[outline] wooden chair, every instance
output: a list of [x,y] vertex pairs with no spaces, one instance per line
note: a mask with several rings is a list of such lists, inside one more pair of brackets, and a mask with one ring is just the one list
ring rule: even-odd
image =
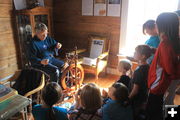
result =
[[[45,79],[45,75],[48,76],[47,74],[42,71],[35,69],[34,70],[38,72],[42,72],[41,79],[40,83],[39,83],[38,87],[37,87],[34,89],[28,92],[24,95],[25,97],[33,99],[31,98],[33,98],[32,96],[36,94],[36,103],[39,104],[41,103],[41,101],[40,97],[41,91],[44,87],[46,82]],[[15,82],[15,81],[21,74],[22,70],[17,70],[13,76],[8,79],[4,81],[0,82],[0,84],[3,84],[8,85],[8,83],[11,88],[12,86]],[[27,119],[27,116],[23,116],[24,114],[21,115],[22,119]],[[29,111],[33,110],[32,109],[32,103],[29,107]],[[14,119],[18,119],[16,118],[11,118]]]
[[[80,53],[79,55],[81,59],[79,60],[81,65],[83,66],[85,74],[86,73],[90,73],[95,74],[96,81],[98,78],[99,73],[103,71],[106,68],[108,60],[109,50],[110,43],[109,42],[109,36],[102,35],[89,35],[88,40],[89,41],[88,48],[83,51],[85,51],[84,53]],[[84,50],[80,50],[77,52],[81,52]],[[105,71],[106,73],[106,70]]]

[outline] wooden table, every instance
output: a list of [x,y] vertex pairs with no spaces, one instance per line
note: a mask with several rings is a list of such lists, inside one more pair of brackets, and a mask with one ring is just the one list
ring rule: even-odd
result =
[[23,110],[24,111],[23,113],[25,117],[25,120],[27,120],[27,106],[31,104],[31,100],[20,95],[16,95],[0,103],[0,120],[5,120],[11,117],[17,113]]

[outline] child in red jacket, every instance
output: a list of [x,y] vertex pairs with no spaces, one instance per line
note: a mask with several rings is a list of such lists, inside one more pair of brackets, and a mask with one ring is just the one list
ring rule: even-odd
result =
[[149,118],[149,120],[162,120],[163,118],[163,108],[162,110],[163,104],[163,97],[165,92],[169,86],[172,80],[175,80],[180,79],[180,60],[178,55],[180,52],[180,42],[178,34],[179,32],[179,20],[177,14],[173,13],[163,13],[158,16],[158,17],[156,21],[158,32],[160,39],[161,43],[156,51],[155,55],[149,70],[148,81],[149,95],[148,99],[147,110]]

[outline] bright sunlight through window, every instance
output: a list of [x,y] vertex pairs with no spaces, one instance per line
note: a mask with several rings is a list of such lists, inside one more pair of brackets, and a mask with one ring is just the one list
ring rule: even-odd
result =
[[120,52],[126,55],[133,55],[135,47],[140,44],[144,44],[145,42],[149,37],[150,36],[144,35],[143,36],[142,30],[142,26],[144,22],[150,19],[152,19],[156,20],[157,17],[160,13],[165,12],[173,12],[177,10],[179,0],[129,0],[128,10],[127,23],[127,32],[125,42],[125,46],[122,46],[125,48],[122,48]]

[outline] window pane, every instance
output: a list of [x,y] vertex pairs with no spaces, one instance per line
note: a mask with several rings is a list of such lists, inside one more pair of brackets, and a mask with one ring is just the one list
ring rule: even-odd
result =
[[136,46],[140,44],[144,44],[145,42],[149,37],[150,36],[147,36],[143,35],[142,30],[142,26],[144,22],[150,19],[152,19],[156,20],[156,18],[160,13],[165,12],[173,12],[177,10],[178,6],[178,0],[129,0],[128,16],[127,25],[126,43],[125,49],[126,47],[127,49],[123,50],[126,52],[123,54],[128,54],[132,55]]

